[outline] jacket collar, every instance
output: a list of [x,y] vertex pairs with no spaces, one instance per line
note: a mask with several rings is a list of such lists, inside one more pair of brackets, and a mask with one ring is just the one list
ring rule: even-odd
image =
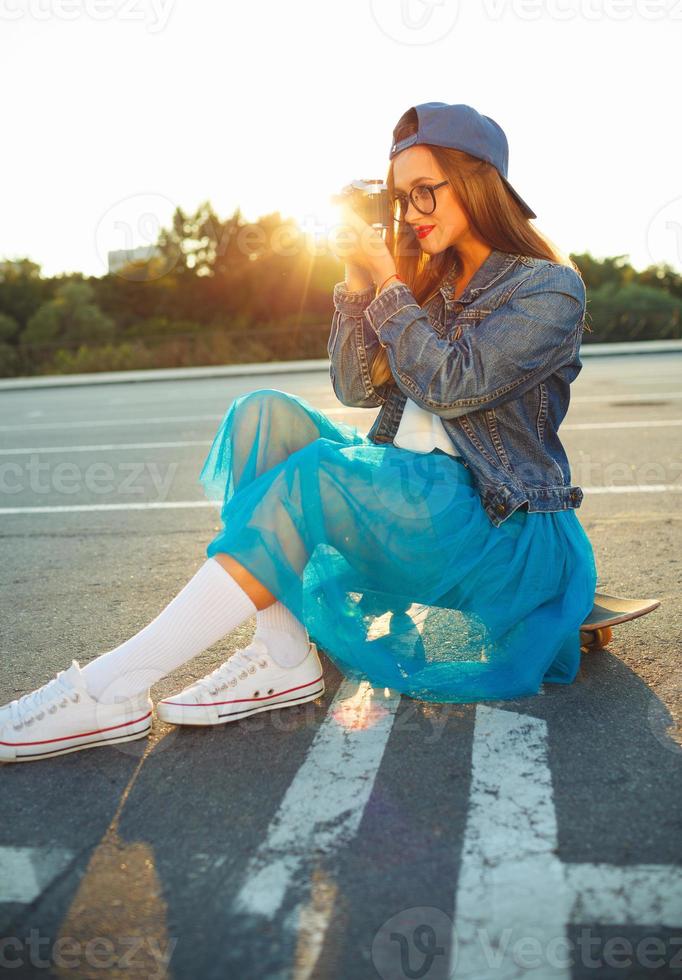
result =
[[467,304],[477,297],[480,293],[488,288],[514,264],[520,258],[518,255],[493,248],[488,256],[474,274],[458,299],[454,299],[455,286],[454,281],[454,268],[443,280],[440,291],[447,303],[454,303]]

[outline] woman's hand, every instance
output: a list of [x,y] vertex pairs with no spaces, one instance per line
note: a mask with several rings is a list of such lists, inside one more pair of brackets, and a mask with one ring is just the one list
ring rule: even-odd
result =
[[392,256],[380,233],[360,217],[347,202],[344,201],[338,205],[340,219],[329,235],[329,243],[333,252],[350,266],[358,267],[365,270],[376,284],[381,284],[385,278],[396,272],[396,267]]

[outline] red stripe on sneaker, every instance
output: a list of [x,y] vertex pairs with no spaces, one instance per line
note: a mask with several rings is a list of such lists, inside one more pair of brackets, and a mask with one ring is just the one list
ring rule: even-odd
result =
[[45,744],[67,741],[71,739],[97,734],[134,724],[147,718],[153,713],[150,709],[146,714],[128,722],[99,729],[58,738],[25,742],[10,742],[0,741],[0,745],[17,746],[25,746]]
[[206,702],[194,703],[185,703],[168,700],[164,700],[160,703],[166,703],[177,706],[197,707],[250,702],[256,702],[273,698],[305,688],[317,683],[322,679],[323,675],[321,674],[313,681],[287,689],[283,691],[276,691],[272,694],[257,698],[242,698],[225,701]]

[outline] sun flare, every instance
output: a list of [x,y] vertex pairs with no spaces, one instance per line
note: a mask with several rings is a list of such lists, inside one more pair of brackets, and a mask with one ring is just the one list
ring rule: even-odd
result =
[[331,230],[341,221],[339,206],[332,202],[332,195],[336,192],[330,191],[329,195],[319,194],[314,199],[309,199],[306,205],[295,205],[289,208],[287,212],[306,236],[318,244],[327,240]]

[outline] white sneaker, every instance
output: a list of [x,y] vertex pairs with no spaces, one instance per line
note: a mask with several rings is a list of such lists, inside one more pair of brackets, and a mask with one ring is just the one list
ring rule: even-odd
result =
[[264,642],[254,639],[247,647],[238,649],[224,664],[174,696],[159,701],[156,705],[157,716],[163,721],[181,725],[213,725],[241,719],[256,713],[282,707],[311,701],[323,694],[325,690],[322,668],[315,643],[311,641],[307,656],[295,667],[281,667],[271,657]]
[[100,703],[89,694],[78,662],[73,660],[71,666],[41,687],[0,707],[0,760],[7,762],[28,761],[47,758],[87,748],[128,741],[146,736],[151,729],[153,704],[147,691],[127,700],[113,704]]

